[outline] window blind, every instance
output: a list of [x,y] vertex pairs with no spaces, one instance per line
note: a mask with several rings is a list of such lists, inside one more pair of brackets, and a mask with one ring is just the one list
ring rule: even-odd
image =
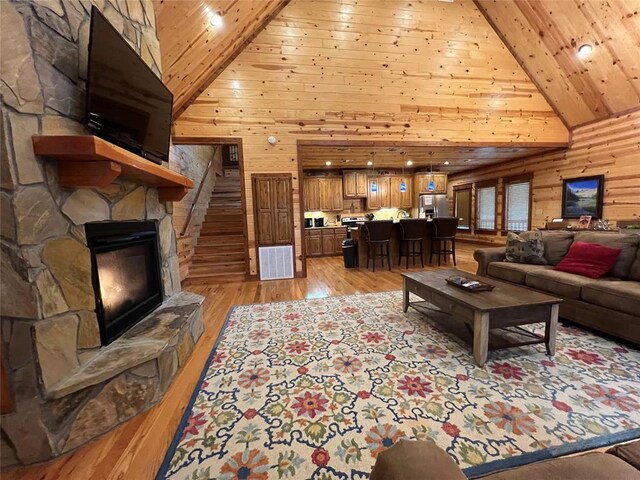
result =
[[529,227],[529,212],[530,190],[530,182],[521,182],[508,184],[506,190],[506,229],[510,231],[526,231]]
[[488,187],[482,187],[478,188],[477,193],[478,212],[477,227],[478,229],[491,230],[495,230],[496,206],[495,200],[496,194],[496,186],[490,186]]

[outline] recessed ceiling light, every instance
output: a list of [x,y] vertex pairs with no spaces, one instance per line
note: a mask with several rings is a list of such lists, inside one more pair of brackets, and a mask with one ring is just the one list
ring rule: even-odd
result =
[[584,58],[590,55],[593,49],[593,47],[589,44],[582,44],[578,49],[578,55],[579,57]]
[[444,164],[444,165],[448,165],[451,163],[449,161],[445,161]]
[[367,164],[369,166],[373,165],[373,162],[372,161],[368,161]]
[[217,28],[221,27],[223,24],[223,19],[219,12],[215,12],[211,17],[211,25]]
[[414,163],[410,160],[409,160],[405,163],[409,166],[410,166]]
[[465,162],[469,162],[473,161],[473,159],[466,159]]
[[325,164],[326,166],[330,166],[332,163],[331,161],[326,161]]

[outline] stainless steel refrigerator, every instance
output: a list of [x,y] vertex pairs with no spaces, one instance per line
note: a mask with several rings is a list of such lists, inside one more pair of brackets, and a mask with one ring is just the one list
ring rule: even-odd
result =
[[422,218],[449,217],[449,206],[448,197],[443,194],[421,194],[419,198],[419,216]]

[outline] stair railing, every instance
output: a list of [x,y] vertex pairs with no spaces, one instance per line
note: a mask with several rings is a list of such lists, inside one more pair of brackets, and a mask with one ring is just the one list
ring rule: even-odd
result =
[[180,234],[181,237],[185,236],[187,230],[189,226],[198,201],[200,197],[206,179],[213,164],[216,152],[218,148],[216,145],[214,148],[213,154],[207,165],[206,169],[197,191],[193,202],[190,208],[186,221]]

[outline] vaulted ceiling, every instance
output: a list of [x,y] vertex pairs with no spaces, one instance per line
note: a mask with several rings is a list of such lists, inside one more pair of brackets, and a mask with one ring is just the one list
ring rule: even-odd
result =
[[[278,13],[290,0],[153,0],[156,8],[165,82],[174,93],[176,118],[200,96],[200,101],[225,94],[226,84],[211,84],[242,50],[248,52],[235,77],[243,78],[242,70],[264,64],[265,79],[271,80],[270,73],[287,68],[299,76],[314,69],[304,64],[309,58],[315,65],[327,49],[351,49],[361,41],[361,49],[380,57],[379,67],[390,80],[397,74],[401,80],[383,93],[376,93],[373,83],[368,91],[384,104],[393,100],[397,87],[418,98],[430,94],[432,80],[442,75],[439,87],[442,98],[453,92],[445,80],[466,82],[471,91],[456,93],[467,95],[469,109],[490,111],[487,102],[501,107],[505,113],[520,102],[521,114],[551,118],[527,83],[531,81],[568,128],[611,116],[640,106],[640,0],[474,0],[475,4],[524,70],[524,78],[483,32],[481,22],[468,16],[469,8],[461,8],[457,24],[439,23],[428,17],[421,17],[420,8],[411,2],[362,0],[358,2],[336,2],[336,11],[326,2],[307,1]],[[496,71],[512,69],[512,92],[478,89],[481,78],[464,72],[465,66],[498,84],[507,80],[494,75]],[[450,107],[443,99],[428,106],[402,99],[402,117],[417,109],[416,113],[441,113]],[[413,77],[423,90],[407,91],[411,74],[406,73],[419,54],[424,61]],[[588,42],[595,48],[589,57],[578,58],[577,47]],[[374,68],[354,56],[350,65],[340,63],[340,68]],[[211,15],[220,11],[225,25],[218,30],[211,25]],[[257,45],[250,42],[268,24],[272,25],[270,33]],[[325,37],[310,32],[331,21],[335,22]],[[365,92],[345,84],[343,94]],[[227,92],[235,98],[243,87],[231,87]],[[263,89],[279,90],[276,85],[263,82]],[[440,30],[457,33],[441,39]],[[521,128],[522,119],[512,123],[512,128]],[[397,38],[392,44],[386,45],[387,38]],[[458,110],[460,115],[469,115],[470,111]],[[362,75],[364,84],[373,81]],[[469,0],[452,0],[463,5]],[[371,31],[362,28],[366,23]]]
[[[153,0],[156,15],[158,36],[161,46],[161,58],[163,70],[163,80],[174,95],[174,116],[178,116],[233,59],[289,0]],[[213,26],[212,19],[217,14],[223,18],[222,25]]]
[[[485,14],[512,53],[525,69],[531,78],[569,127],[605,118],[627,110],[640,107],[640,0],[522,0],[516,1],[494,0],[476,0],[476,4]],[[593,50],[589,56],[581,58],[576,53],[582,44],[592,44]]]

